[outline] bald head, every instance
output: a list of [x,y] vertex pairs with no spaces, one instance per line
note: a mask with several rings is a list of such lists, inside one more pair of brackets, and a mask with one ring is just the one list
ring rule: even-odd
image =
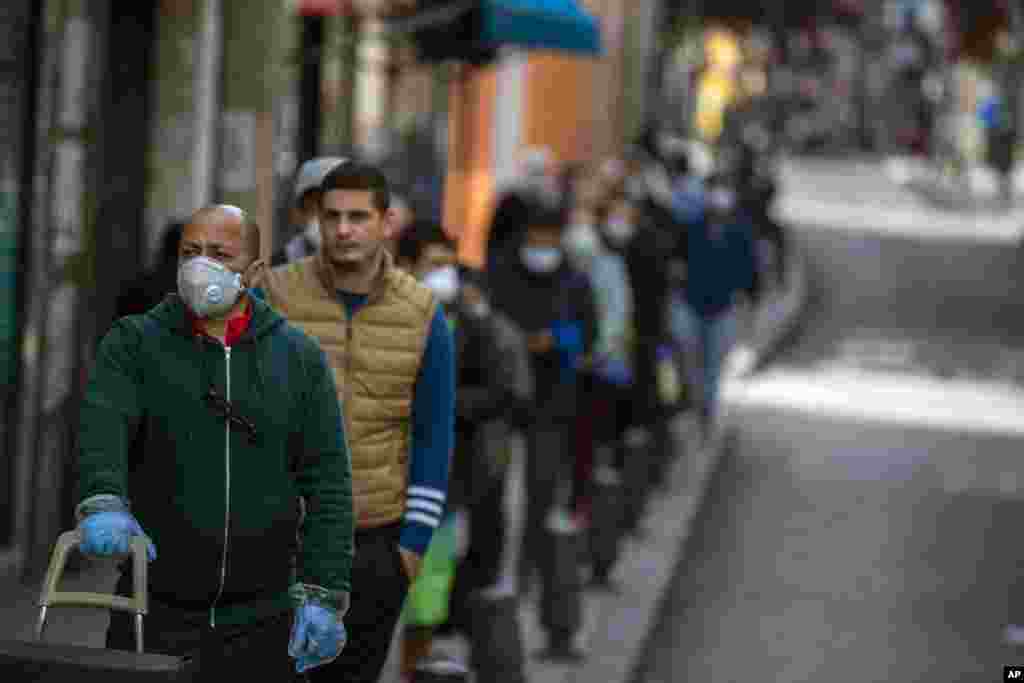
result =
[[264,265],[260,257],[260,231],[258,225],[249,219],[246,213],[238,207],[227,205],[215,205],[202,208],[193,215],[184,229],[179,246],[179,261],[199,256],[204,256],[223,264],[234,272],[242,274],[247,287],[256,285]]
[[207,237],[216,236],[218,245],[226,241],[235,242],[236,249],[231,252],[235,255],[245,255],[250,263],[260,257],[261,238],[259,225],[250,219],[246,212],[237,206],[219,204],[204,207],[195,212],[186,227],[182,242],[191,234],[197,235],[201,233]]

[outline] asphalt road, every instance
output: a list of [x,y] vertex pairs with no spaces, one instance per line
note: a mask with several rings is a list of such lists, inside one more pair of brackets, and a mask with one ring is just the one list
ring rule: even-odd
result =
[[969,240],[929,240],[927,224],[919,236],[843,231],[825,226],[800,228],[793,236],[805,246],[815,282],[805,323],[793,345],[747,385],[726,387],[731,413],[731,444],[694,534],[687,545],[636,680],[643,683],[805,682],[1001,681],[1003,664],[1024,663],[1024,654],[1001,645],[1001,632],[1013,613],[1024,623],[1024,591],[1013,592],[1024,557],[1024,262],[1011,245]]

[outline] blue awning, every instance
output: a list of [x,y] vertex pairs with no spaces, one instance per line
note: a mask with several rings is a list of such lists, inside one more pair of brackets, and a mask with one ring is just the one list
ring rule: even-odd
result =
[[420,4],[421,10],[411,16],[389,21],[391,30],[411,34],[419,49],[421,57],[429,61],[448,59],[492,59],[495,51],[502,46],[514,46],[529,50],[548,50],[595,56],[602,53],[599,21],[580,7],[575,0],[426,0]]
[[564,51],[598,56],[602,52],[599,21],[578,6],[575,0],[482,0],[482,14],[481,41],[495,46],[512,45],[528,49]]

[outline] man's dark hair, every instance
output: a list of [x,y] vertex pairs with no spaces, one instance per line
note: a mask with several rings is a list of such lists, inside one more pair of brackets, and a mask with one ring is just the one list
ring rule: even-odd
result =
[[367,191],[371,192],[374,208],[381,212],[387,211],[391,202],[391,194],[389,182],[383,173],[376,167],[359,161],[351,160],[342,163],[331,170],[324,179],[320,187],[321,196],[333,190]]
[[419,219],[412,222],[399,238],[396,248],[396,256],[398,260],[411,264],[415,263],[429,245],[435,244],[450,248],[455,250],[455,243],[445,232],[439,222],[426,219]]
[[486,296],[489,291],[488,286],[489,282],[487,274],[484,270],[465,263],[459,263],[457,267],[460,281],[465,283],[474,285]]
[[568,222],[569,215],[565,207],[551,207],[541,203],[531,206],[528,215],[528,226],[535,228],[547,228],[560,230],[564,229]]

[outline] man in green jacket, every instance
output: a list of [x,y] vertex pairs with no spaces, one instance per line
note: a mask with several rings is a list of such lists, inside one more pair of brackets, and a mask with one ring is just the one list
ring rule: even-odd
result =
[[[119,555],[127,552],[133,535],[149,539],[149,608],[145,628],[145,651],[179,655],[199,652],[202,673],[239,676],[239,680],[281,680],[336,659],[347,640],[342,620],[348,608],[353,545],[351,465],[333,376],[319,345],[247,291],[261,271],[259,230],[239,208],[218,205],[197,211],[183,232],[179,254],[178,291],[145,314],[120,318],[102,340],[83,404],[78,445],[80,500],[77,510],[84,554]],[[114,612],[106,640],[111,649],[134,649],[132,615]],[[130,595],[131,573],[124,570],[116,592]],[[301,524],[302,546],[297,571],[291,562]]]

